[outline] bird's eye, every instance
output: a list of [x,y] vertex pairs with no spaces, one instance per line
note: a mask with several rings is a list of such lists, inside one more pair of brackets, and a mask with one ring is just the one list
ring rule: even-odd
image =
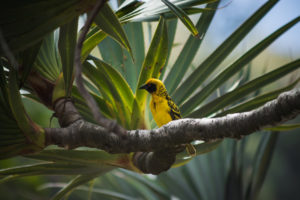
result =
[[146,86],[148,86],[148,90],[147,88],[148,92],[150,92],[151,93],[156,91],[157,89],[156,85],[152,83],[150,83]]

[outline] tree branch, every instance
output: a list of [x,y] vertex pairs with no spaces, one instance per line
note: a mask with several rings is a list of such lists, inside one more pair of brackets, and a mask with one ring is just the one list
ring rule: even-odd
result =
[[80,58],[81,56],[81,52],[84,40],[93,21],[96,16],[106,1],[107,0],[98,0],[88,17],[80,34],[77,43],[75,47],[74,60],[75,69],[75,74],[77,87],[80,93],[84,98],[86,100],[87,104],[91,111],[95,120],[98,123],[109,130],[112,130],[120,134],[125,134],[125,130],[114,121],[106,118],[101,114],[98,106],[96,102],[91,95],[84,86],[83,82],[82,73],[82,66]]
[[[151,130],[128,130],[127,133],[122,135],[111,132],[102,127],[85,121],[79,118],[70,122],[68,127],[64,128],[45,128],[46,138],[46,145],[54,144],[71,149],[82,146],[99,148],[108,152],[113,153],[146,152],[162,152],[166,149],[174,148],[174,146],[188,143],[194,140],[203,140],[208,141],[225,138],[225,137],[238,139],[254,132],[268,126],[272,126],[294,118],[300,113],[300,89],[295,89],[288,92],[283,93],[276,99],[267,103],[263,106],[248,112],[230,114],[224,117],[214,118],[190,119],[182,119],[173,121],[159,128]],[[146,155],[154,161],[157,157],[153,158],[153,153]],[[165,156],[161,158],[174,157],[170,152]],[[147,169],[147,173],[152,173],[151,169]],[[140,157],[135,160],[144,160]],[[171,158],[169,162],[174,162]],[[140,169],[145,167],[139,166]],[[143,162],[146,163],[145,159]]]

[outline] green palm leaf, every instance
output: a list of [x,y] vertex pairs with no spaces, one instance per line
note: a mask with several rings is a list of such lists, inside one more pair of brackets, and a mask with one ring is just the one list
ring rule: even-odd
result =
[[[78,165],[83,165],[89,167],[104,167],[108,166],[113,167],[119,167],[131,170],[134,170],[131,165],[130,156],[129,154],[110,154],[104,151],[88,148],[84,148],[79,150],[71,150],[67,151],[59,149],[45,150],[37,154],[27,155],[26,157],[50,162],[59,163],[72,163]],[[88,173],[88,169],[86,172],[82,171],[81,173]]]
[[166,0],[162,0],[163,3],[168,6],[168,7],[181,21],[191,33],[193,36],[198,37],[199,37],[199,33],[197,29],[194,25],[193,23],[186,13],[179,7],[178,7],[170,2],[171,1]]
[[65,88],[67,96],[70,96],[71,91],[73,83],[73,75],[74,55],[77,38],[77,36],[78,18],[76,17],[70,22],[64,25],[60,28],[59,38],[58,45],[60,55],[62,64],[63,75],[64,75]]
[[144,38],[142,24],[139,22],[135,22],[133,23],[129,23],[124,25],[125,31],[130,43],[134,60],[130,59],[130,54],[122,49],[119,44],[110,38],[105,38],[98,46],[103,60],[122,73],[128,83],[135,92],[138,77],[144,58]]
[[[166,87],[169,93],[172,94],[175,89],[178,85],[184,76],[188,68],[196,54],[198,49],[202,43],[202,39],[198,39],[192,36],[190,36],[184,46],[170,71],[167,76],[165,82]],[[202,14],[196,25],[196,28],[200,31],[198,35],[204,36],[215,14],[215,10],[211,12],[206,12]],[[219,2],[215,2],[217,3],[209,4],[205,7],[208,8],[216,9],[219,4]]]
[[[140,73],[137,86],[138,87],[139,87],[146,82],[149,78],[153,77],[154,78],[158,78],[163,67],[166,61],[168,48],[168,43],[167,29],[165,21],[163,17],[162,16],[158,25],[155,33],[152,40],[148,51],[142,67],[141,73]],[[144,91],[136,89],[136,96],[137,100],[139,103],[141,108],[144,109],[145,106],[146,92]]]
[[[114,69],[107,64],[99,60],[94,60],[95,64],[96,64],[97,68],[96,68],[87,62],[84,63],[84,72],[87,76],[90,79],[96,84],[99,90],[103,96],[103,98],[111,103],[114,109],[115,114],[118,119],[118,122],[127,128],[130,126],[130,118],[132,109],[133,97],[132,92],[130,88],[119,73]],[[115,84],[116,84],[123,89],[118,88]]]
[[135,89],[136,89],[139,76],[145,56],[145,52],[144,35],[142,24],[141,22],[131,22],[133,23],[128,23],[124,25],[124,28],[127,36],[130,42],[130,45],[132,49],[132,55],[133,53],[134,62],[133,60],[129,58],[129,53],[125,51],[123,51],[123,65],[124,63],[123,72],[124,76],[126,80],[131,87],[134,93],[135,93]]
[[[74,103],[79,112],[87,121],[94,122],[91,111],[90,111],[84,98],[82,97],[77,89],[78,88],[73,87],[72,94],[72,98],[74,98]],[[113,112],[112,105],[106,100],[105,100],[101,97],[91,92],[91,93],[93,97],[97,103],[99,107],[101,112],[105,117],[110,118],[114,118],[115,116]]]
[[[196,149],[197,156],[203,154],[207,153],[214,150],[221,144],[222,140],[215,140],[217,141],[206,142],[194,145],[193,145]],[[175,163],[174,163],[172,167],[177,167],[187,163],[188,162],[192,159],[188,154],[186,151],[185,151],[178,154],[177,154]]]
[[48,34],[45,38],[40,49],[34,64],[34,70],[35,68],[38,72],[40,74],[44,77],[53,82],[55,82],[59,75],[62,69],[62,65],[59,53],[57,46],[57,39],[55,36],[55,32],[51,32],[53,33]]
[[9,43],[8,44],[13,51],[18,51],[26,49],[30,46],[40,41],[48,34],[58,27],[65,24],[69,22],[81,14],[89,10],[91,5],[95,4],[96,0],[87,0],[83,1],[73,0],[65,1],[63,2],[59,0],[40,1],[36,0],[30,1],[25,1],[21,3],[17,0],[13,0],[6,3],[1,6],[0,15],[1,20],[0,25],[6,39]]
[[216,117],[223,116],[230,113],[244,112],[249,110],[254,109],[260,106],[261,106],[267,102],[279,97],[277,96],[284,92],[290,90],[295,87],[295,86],[299,81],[299,79],[289,85],[285,87],[257,96],[239,104],[235,106],[216,115]]
[[43,132],[40,127],[39,127],[32,121],[31,120],[26,113],[25,109],[24,109],[19,90],[16,77],[17,77],[16,71],[10,68],[8,80],[9,82],[8,87],[9,91],[8,94],[8,98],[11,110],[16,121],[19,127],[28,140],[35,144],[37,149],[42,148],[44,145],[44,139],[45,141],[44,135],[38,133],[38,130],[39,131]]
[[236,61],[213,79],[209,84],[182,105],[183,116],[184,115],[190,112],[197,106],[202,103],[202,101],[206,98],[222,84],[226,81],[236,73],[241,70],[242,67],[246,66],[247,63],[253,59],[261,52],[267,47],[275,40],[284,33],[290,28],[300,21],[300,17],[298,17],[293,20],[282,27],[280,28],[262,41],[256,45],[248,51]]
[[180,86],[177,90],[173,93],[174,101],[180,104],[196,90],[200,85],[217,67],[230,53],[249,32],[278,1],[276,0],[271,0],[266,3],[247,20],[227,39],[223,43],[204,61],[194,71]]
[[231,92],[229,92],[222,96],[214,100],[202,107],[198,109],[197,109],[187,116],[192,117],[200,117],[207,116],[230,104],[247,95],[266,85],[275,81],[289,73],[299,68],[300,66],[300,60],[298,59],[279,68],[268,73],[253,80],[238,88]]
[[[167,18],[169,13],[170,13],[170,9],[163,3],[158,1],[152,2],[154,1],[147,1],[141,4],[137,4],[132,3],[135,2],[130,0],[129,1],[125,1],[120,7],[122,8],[128,5],[129,6],[135,9],[121,17],[121,20],[125,22],[126,21],[157,21],[160,17],[162,15],[166,15]],[[194,0],[179,1],[177,0],[171,0],[170,2],[175,6],[183,10],[196,6],[215,2],[217,0],[200,0],[202,1]],[[199,9],[197,13],[204,11]],[[172,15],[172,19],[173,18],[177,15]]]
[[297,124],[285,124],[278,126],[267,128],[265,128],[265,130],[270,131],[276,132],[277,130],[277,132],[282,131],[288,131],[293,130],[299,128],[300,128],[300,124],[299,123]]
[[[66,195],[72,192],[75,188],[88,182],[94,179],[96,176],[102,174],[100,173],[94,173],[96,174],[84,175],[79,175],[73,179],[64,187],[59,191],[52,197],[53,200],[57,200],[61,199]],[[107,171],[105,170],[102,172],[104,173]],[[109,169],[106,170],[109,171]]]
[[101,10],[95,18],[95,22],[99,27],[101,29],[117,41],[122,45],[132,54],[130,46],[126,35],[117,17],[107,3],[105,3]]
[[21,166],[5,169],[1,169],[0,172],[0,176],[3,177],[7,177],[9,178],[4,180],[8,182],[11,178],[15,179],[15,176],[20,177],[30,176],[41,175],[71,175],[75,175],[81,173],[87,173],[97,172],[101,167],[96,168],[98,167],[92,166],[93,167],[88,167],[85,165],[81,165],[69,163],[63,162],[65,163],[40,163],[28,165]]
[[101,30],[97,29],[97,31],[96,31],[91,34],[87,36],[83,44],[81,55],[81,62],[85,61],[85,60],[93,49],[107,36],[106,33]]
[[42,44],[42,41],[41,41],[36,44],[23,51],[22,50],[19,54],[19,61],[20,59],[22,60],[18,62],[23,63],[21,64],[22,68],[21,67],[22,74],[21,81],[21,85],[24,85],[25,82],[28,77],[32,71],[33,65],[36,59],[38,53]]
[[266,139],[262,139],[261,142],[260,146],[258,149],[256,157],[255,155],[256,160],[254,162],[254,167],[249,184],[246,191],[245,199],[256,199],[258,195],[263,183],[266,176],[266,173],[269,167],[273,153],[275,149],[275,146],[279,136],[279,132],[272,132],[274,133],[270,133]]

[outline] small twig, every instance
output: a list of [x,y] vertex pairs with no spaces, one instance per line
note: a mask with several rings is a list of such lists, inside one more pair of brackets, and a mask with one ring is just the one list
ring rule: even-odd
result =
[[18,70],[19,66],[19,65],[15,57],[11,51],[2,33],[1,28],[0,30],[0,42],[1,48],[3,52],[3,53],[7,58],[10,63],[14,68],[16,70]]
[[99,0],[89,15],[81,32],[78,39],[75,49],[75,54],[74,59],[76,82],[79,91],[86,101],[92,113],[95,120],[102,126],[109,130],[118,133],[125,133],[125,129],[124,129],[118,125],[115,121],[105,118],[100,112],[100,110],[95,100],[94,99],[84,86],[83,82],[82,73],[82,66],[80,58],[81,54],[81,52],[84,40],[93,21],[96,16],[106,1],[104,0]]

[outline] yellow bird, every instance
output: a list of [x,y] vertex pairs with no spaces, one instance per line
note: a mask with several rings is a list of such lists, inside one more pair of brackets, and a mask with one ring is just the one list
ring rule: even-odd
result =
[[[139,89],[144,89],[148,91],[151,95],[152,97],[150,104],[150,106],[151,112],[156,123],[159,127],[160,127],[164,125],[173,120],[182,119],[179,108],[177,106],[172,100],[168,94],[163,82],[158,79],[152,78],[151,78],[147,80],[145,84],[140,87]],[[186,149],[190,156],[195,156],[196,154],[196,150],[193,145],[187,143],[186,148]]]

